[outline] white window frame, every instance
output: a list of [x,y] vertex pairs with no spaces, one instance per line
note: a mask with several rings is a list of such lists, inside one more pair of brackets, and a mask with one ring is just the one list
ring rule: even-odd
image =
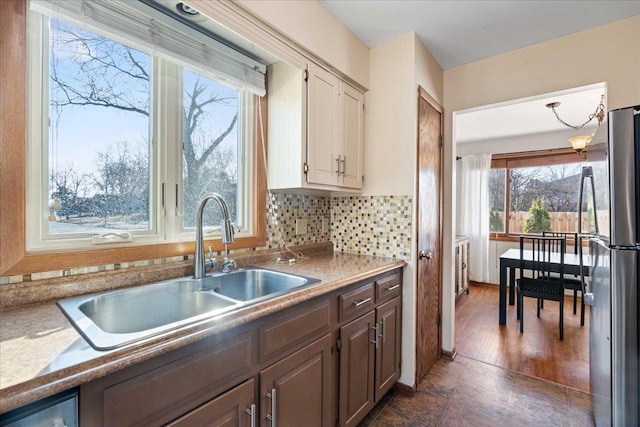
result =
[[[132,47],[151,55],[152,61],[150,132],[152,148],[150,154],[150,231],[130,231],[132,238],[130,242],[122,243],[117,239],[108,242],[110,247],[121,247],[152,244],[192,241],[195,237],[195,229],[183,229],[181,213],[182,205],[182,167],[183,161],[182,142],[182,67],[157,56],[135,42],[100,30],[63,19],[68,22]],[[48,235],[49,202],[48,101],[48,17],[33,11],[28,11],[28,70],[27,159],[26,236],[27,250],[34,251],[57,249],[85,249],[96,248],[90,234],[61,235]],[[237,131],[241,142],[238,148],[238,190],[237,211],[243,226],[236,231],[236,238],[254,236],[253,226],[257,207],[253,206],[255,146],[253,139],[253,108],[254,96],[246,90],[240,90]],[[205,239],[220,239],[220,226],[206,229]],[[163,99],[174,99],[180,101],[169,104]],[[176,195],[176,184],[179,190]]]

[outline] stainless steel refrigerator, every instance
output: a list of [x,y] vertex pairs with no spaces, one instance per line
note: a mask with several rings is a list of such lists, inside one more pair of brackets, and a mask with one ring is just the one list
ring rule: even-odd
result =
[[636,426],[640,424],[639,380],[638,322],[640,246],[640,105],[610,111],[606,122],[601,125],[592,140],[590,149],[587,153],[587,165],[583,169],[583,177],[580,192],[586,196],[579,204],[587,216],[589,243],[590,264],[589,269],[590,282],[584,301],[590,305],[590,371],[595,421],[598,426]]

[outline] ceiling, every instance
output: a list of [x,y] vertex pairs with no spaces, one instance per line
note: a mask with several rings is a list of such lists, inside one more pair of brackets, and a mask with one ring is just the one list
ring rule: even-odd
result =
[[325,7],[370,48],[380,45],[414,30],[444,70],[485,58],[640,14],[640,1],[598,0],[555,0],[462,0],[456,1],[444,0],[318,0]]
[[[372,48],[414,30],[444,70],[496,55],[640,14],[640,1],[596,0],[496,0],[322,0],[318,1],[367,45]],[[560,124],[546,104],[555,101],[562,102],[557,111],[563,120],[574,125],[582,124],[595,110],[605,89],[603,84],[567,91],[455,113],[455,139],[458,144],[565,130],[569,129]],[[596,125],[594,120],[584,129],[585,133]]]
[[[576,126],[583,124],[587,120],[589,115],[594,113],[605,91],[603,83],[576,90],[568,91],[500,104],[456,113],[455,118],[455,139],[458,144],[491,140],[519,136],[560,131],[570,129],[559,123],[552,111],[545,105],[556,101],[562,103],[556,109],[561,119],[570,124]],[[597,124],[597,120],[593,119],[584,129],[574,132],[577,134],[592,133]],[[604,102],[606,110],[606,98]]]

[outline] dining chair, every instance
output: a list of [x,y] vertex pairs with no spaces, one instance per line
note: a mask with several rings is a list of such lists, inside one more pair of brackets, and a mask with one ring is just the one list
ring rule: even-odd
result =
[[[575,316],[577,309],[577,295],[580,291],[581,301],[581,313],[580,322],[581,326],[584,326],[585,309],[583,289],[583,285],[580,276],[574,275],[564,276],[564,283],[565,289],[573,290],[573,313]],[[543,231],[543,237],[564,237],[567,243],[566,247],[571,238],[573,242],[574,254],[578,255],[579,251],[579,247],[582,243],[582,240],[576,232],[553,232]],[[559,252],[560,248],[556,246],[551,249],[555,252]],[[557,277],[557,274],[552,274],[551,277]]]
[[[563,340],[564,270],[564,256],[566,248],[566,239],[558,237],[520,236],[520,260],[519,264],[520,276],[516,281],[517,307],[517,316],[520,322],[520,332],[523,333],[524,315],[524,297],[537,298],[537,315],[539,319],[542,300],[551,300],[559,302],[559,339]],[[551,258],[555,251],[550,249],[556,245],[559,249],[559,270],[557,278],[551,278],[552,268]],[[531,250],[532,258],[525,258],[524,250]],[[533,273],[531,277],[526,277],[525,270]],[[552,264],[558,264],[557,260]]]

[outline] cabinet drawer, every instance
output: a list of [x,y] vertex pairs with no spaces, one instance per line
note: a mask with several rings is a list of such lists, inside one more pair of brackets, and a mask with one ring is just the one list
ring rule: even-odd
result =
[[353,317],[366,312],[372,309],[374,305],[374,283],[368,283],[348,292],[339,295],[339,307],[340,321]]
[[103,393],[103,405],[104,426],[130,426],[158,425],[172,420],[215,396],[215,393],[222,391],[239,382],[243,376],[250,373],[253,353],[251,335],[245,334],[209,349],[175,361],[105,389]]
[[250,379],[244,383],[208,402],[166,426],[167,427],[219,426],[253,426],[250,421],[257,416],[255,405],[252,407],[255,401],[254,396],[254,380]]
[[277,354],[293,350],[307,343],[307,341],[322,333],[329,331],[331,320],[330,301],[323,301],[322,303],[306,307],[296,312],[288,314],[283,318],[274,320],[269,326],[264,326],[260,328],[260,356],[262,362]]
[[400,275],[396,273],[392,275],[384,277],[376,281],[376,301],[378,302],[387,301],[400,294]]

